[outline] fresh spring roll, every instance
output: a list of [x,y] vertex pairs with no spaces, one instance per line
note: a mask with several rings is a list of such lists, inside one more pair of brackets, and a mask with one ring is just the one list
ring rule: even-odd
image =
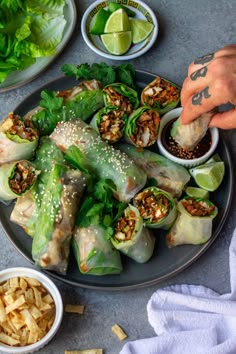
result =
[[151,107],[156,110],[161,115],[169,111],[177,106],[179,102],[180,98],[180,92],[177,86],[169,81],[158,76],[148,85],[142,90],[141,97],[141,102],[143,105],[147,105]]
[[76,212],[79,206],[83,191],[85,187],[85,178],[79,170],[70,170],[67,166],[56,163],[51,166],[51,169],[38,214],[32,246],[32,256],[36,264],[42,268],[53,270],[59,273],[65,273],[67,269],[68,263],[69,253]]
[[70,156],[71,160],[76,160],[77,150],[82,153],[86,160],[88,169],[96,173],[98,178],[109,179],[114,183],[114,194],[119,201],[128,202],[143,188],[146,182],[146,173],[137,167],[133,161],[124,153],[116,149],[102,140],[97,132],[84,122],[78,119],[79,120],[68,122],[64,122],[58,125],[50,137],[57,144],[59,148],[67,154],[70,149]]
[[37,129],[34,128],[31,122],[25,121],[17,115],[11,112],[1,124],[0,127],[0,164],[17,160],[24,159],[28,160],[32,157],[37,146],[38,142],[39,135]]
[[49,171],[54,163],[66,164],[63,153],[60,150],[48,137],[42,137],[40,139],[38,147],[35,154],[34,164],[37,170],[41,171],[38,177],[36,182],[31,190],[22,196],[17,198],[17,199],[10,216],[10,220],[14,222],[23,228],[26,233],[32,237],[34,237],[36,225],[41,203],[47,183],[50,175]]
[[22,227],[26,234],[32,237],[34,236],[35,232],[35,225],[37,217],[37,205],[36,203],[34,191],[31,190],[22,196],[17,198],[16,202],[10,215],[10,221],[11,221],[17,224],[21,227]]
[[94,129],[99,132],[101,138],[109,143],[115,143],[122,138],[127,119],[127,114],[123,111],[114,106],[106,106],[98,111],[94,116],[91,122],[90,121],[90,126]]
[[170,193],[174,197],[180,197],[186,185],[190,179],[190,175],[188,171],[182,166],[171,161],[163,156],[149,150],[145,149],[139,150],[133,146],[127,144],[123,144],[119,143],[118,147],[121,151],[125,152],[128,156],[134,160],[135,164],[144,170],[149,178],[155,180],[158,187]]
[[129,117],[125,129],[125,139],[130,143],[138,147],[148,147],[154,144],[158,137],[160,118],[159,113],[147,106],[143,106],[134,111]]
[[108,85],[103,88],[104,98],[105,105],[110,105],[118,107],[120,109],[125,112],[129,115],[133,112],[134,109],[138,108],[139,103],[138,94],[135,90],[131,88],[124,84],[118,83],[113,83],[115,84]]
[[154,228],[169,229],[173,223],[177,215],[176,205],[175,201],[169,193],[163,190],[156,187],[148,187],[136,195],[133,201],[134,206],[138,209],[140,214],[143,219],[146,226],[150,228]]
[[111,239],[112,243],[117,250],[131,258],[137,262],[142,263],[146,262],[149,260],[153,253],[155,242],[155,238],[151,233],[149,229],[144,226],[143,220],[137,208],[131,205],[129,205],[124,211],[123,215],[119,218],[114,226],[114,233]]
[[122,270],[122,266],[119,252],[113,247],[111,241],[106,239],[105,234],[105,228],[100,225],[91,225],[87,227],[76,227],[74,233],[72,245],[73,245],[73,250],[77,261],[80,272],[84,274],[97,275],[120,274]]
[[57,92],[46,90],[41,91],[41,97],[40,106],[35,108],[26,114],[25,119],[32,120],[33,124],[38,128],[41,136],[46,135],[50,135],[56,126],[58,122],[65,121],[69,121],[77,118],[78,117],[83,120],[87,120],[93,116],[95,112],[104,106],[103,91],[102,91],[100,82],[94,80],[90,81],[83,81],[78,86],[62,91]]
[[190,123],[185,125],[181,124],[180,119],[179,117],[174,123],[171,130],[171,135],[174,140],[183,148],[187,150],[193,150],[202,139],[205,135],[208,129],[208,126],[213,113],[205,113]]
[[0,201],[10,201],[14,199],[23,195],[33,187],[36,181],[37,177],[40,172],[36,170],[35,166],[30,162],[26,160],[21,160],[2,164],[0,167]]
[[175,222],[170,230],[166,236],[167,246],[172,247],[184,244],[191,244],[196,245],[201,244],[207,242],[210,238],[212,234],[212,223],[214,219],[218,212],[217,207],[210,201],[205,199],[186,197],[179,201],[177,205],[178,215]]

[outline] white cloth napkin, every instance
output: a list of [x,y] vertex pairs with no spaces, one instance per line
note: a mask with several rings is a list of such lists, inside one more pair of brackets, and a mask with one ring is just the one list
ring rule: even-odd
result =
[[229,252],[229,259],[231,290],[229,294],[220,295],[212,290],[203,286],[185,285],[176,285],[157,290],[150,299],[147,306],[148,318],[151,325],[158,336],[126,343],[119,354],[236,354],[236,248],[236,231],[235,229],[231,242]]

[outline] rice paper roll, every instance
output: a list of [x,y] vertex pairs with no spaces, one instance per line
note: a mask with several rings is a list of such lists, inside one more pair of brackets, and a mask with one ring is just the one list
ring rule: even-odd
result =
[[217,207],[210,201],[206,199],[186,197],[179,201],[177,205],[178,215],[175,222],[170,230],[166,236],[166,241],[168,246],[172,247],[185,244],[190,244],[197,245],[202,244],[208,241],[212,234],[212,226],[213,220],[216,216],[218,212]]
[[100,225],[91,225],[87,227],[76,227],[73,238],[73,249],[75,257],[77,261],[80,272],[84,274],[97,275],[120,274],[122,270],[122,265],[120,257],[120,253],[113,247],[110,240],[106,239],[105,234],[105,228]]
[[56,126],[58,122],[65,121],[69,121],[77,118],[78,117],[85,121],[92,117],[96,111],[104,106],[103,91],[102,91],[100,82],[94,80],[89,81],[83,81],[78,86],[57,92],[55,91],[43,90],[41,93],[41,97],[40,106],[35,108],[26,114],[25,119],[32,120],[33,124],[38,128],[41,136],[50,135]]
[[147,105],[158,111],[157,112],[161,115],[171,110],[177,106],[179,102],[180,98],[180,91],[178,87],[169,81],[158,76],[154,80],[143,89],[141,93],[141,101],[142,105]]
[[115,106],[117,107],[129,115],[139,106],[138,92],[124,84],[118,83],[116,83],[105,86],[103,89],[104,97],[104,101],[106,106],[109,105]]
[[145,171],[149,179],[154,179],[158,187],[170,193],[172,196],[177,198],[180,197],[186,185],[190,179],[190,175],[186,168],[182,166],[171,161],[163,156],[156,153],[147,149],[140,150],[128,144],[119,143],[118,147],[122,151],[126,153],[129,157],[133,159],[136,165],[141,168]]
[[65,101],[70,101],[72,100],[80,94],[81,92],[85,91],[102,90],[102,87],[101,82],[94,79],[92,80],[85,80],[81,82],[76,86],[75,87],[64,90],[58,91],[57,93],[57,97],[63,97]]
[[21,160],[2,164],[0,167],[0,201],[10,201],[14,199],[23,195],[33,187],[36,181],[37,177],[40,172],[36,170],[35,166],[30,162],[26,160]]
[[139,263],[144,263],[148,261],[151,257],[153,253],[155,242],[155,238],[151,233],[149,229],[144,226],[143,220],[139,213],[138,209],[131,205],[129,205],[124,211],[123,215],[118,219],[114,226],[114,233],[111,239],[113,246],[122,253]]
[[70,160],[76,160],[77,151],[73,147],[78,148],[86,160],[87,168],[91,171],[96,174],[98,178],[108,179],[112,181],[114,185],[114,195],[119,201],[128,202],[133,198],[135,194],[143,188],[146,182],[146,173],[137,167],[133,161],[124,153],[116,149],[102,140],[97,132],[81,120],[75,120],[77,121],[65,122],[59,124],[50,137],[58,146],[61,150],[67,153],[70,148]]
[[159,126],[160,122],[160,118],[159,113],[147,106],[143,106],[134,111],[129,117],[125,129],[125,140],[130,143],[138,147],[148,147],[154,144],[158,137]]
[[48,137],[42,137],[40,139],[38,147],[35,155],[34,164],[37,170],[41,171],[38,177],[36,182],[31,190],[22,196],[17,198],[17,199],[10,216],[10,220],[14,222],[23,228],[26,233],[32,237],[34,236],[38,216],[42,200],[48,180],[50,176],[50,172],[52,165],[56,162],[60,164],[66,164],[63,153],[60,150]]
[[167,192],[163,190],[156,187],[148,187],[139,193],[134,197],[133,202],[134,206],[138,209],[140,214],[143,219],[145,224],[148,228],[163,229],[167,230],[171,227],[177,215],[176,203],[172,196]]
[[202,139],[205,135],[208,129],[208,126],[212,116],[212,113],[205,113],[190,123],[185,125],[181,124],[180,119],[180,117],[175,121],[173,125],[170,133],[173,139],[183,148],[187,150],[193,150]]
[[11,221],[17,224],[21,227],[22,227],[26,234],[32,237],[34,236],[35,232],[35,225],[37,218],[37,204],[36,204],[34,192],[31,190],[22,196],[18,198],[17,199],[12,211],[10,215],[10,221]]
[[44,269],[54,270],[59,273],[66,273],[68,262],[70,246],[75,219],[75,215],[79,206],[83,191],[85,187],[85,179],[82,173],[78,170],[70,170],[67,166],[55,163],[51,168],[39,211],[32,246],[32,256],[36,264],[37,265]]
[[0,125],[0,164],[17,160],[23,159],[27,160],[31,159],[34,154],[35,149],[37,148],[39,136],[37,128],[34,128],[31,122],[24,121],[21,117],[11,112]]
[[114,106],[106,106],[98,111],[94,116],[91,122],[90,121],[90,126],[94,129],[99,132],[101,138],[109,143],[116,143],[122,138],[127,119],[127,114],[123,111]]

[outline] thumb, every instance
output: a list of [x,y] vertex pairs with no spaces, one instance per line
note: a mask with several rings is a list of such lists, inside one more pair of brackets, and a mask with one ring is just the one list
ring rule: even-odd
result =
[[232,129],[236,128],[236,108],[235,108],[228,111],[215,114],[211,119],[210,123],[209,124],[210,127],[215,127],[227,130],[228,129]]

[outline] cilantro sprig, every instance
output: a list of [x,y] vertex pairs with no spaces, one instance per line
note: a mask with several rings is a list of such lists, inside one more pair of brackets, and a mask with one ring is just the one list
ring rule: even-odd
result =
[[114,223],[121,215],[127,204],[119,201],[113,197],[114,186],[112,181],[107,179],[100,179],[94,183],[90,183],[87,191],[86,196],[83,202],[76,219],[76,225],[83,227],[87,227],[90,225],[102,225],[105,229],[105,236],[108,240],[113,234],[113,229],[112,227]]
[[82,79],[87,80],[95,79],[101,82],[103,86],[105,86],[116,82],[123,83],[135,89],[136,89],[135,78],[135,72],[134,68],[132,64],[122,64],[118,66],[111,66],[103,62],[99,63],[94,63],[90,65],[88,63],[84,63],[79,65],[71,64],[64,64],[61,69],[63,73],[67,76],[74,76],[78,79]]

